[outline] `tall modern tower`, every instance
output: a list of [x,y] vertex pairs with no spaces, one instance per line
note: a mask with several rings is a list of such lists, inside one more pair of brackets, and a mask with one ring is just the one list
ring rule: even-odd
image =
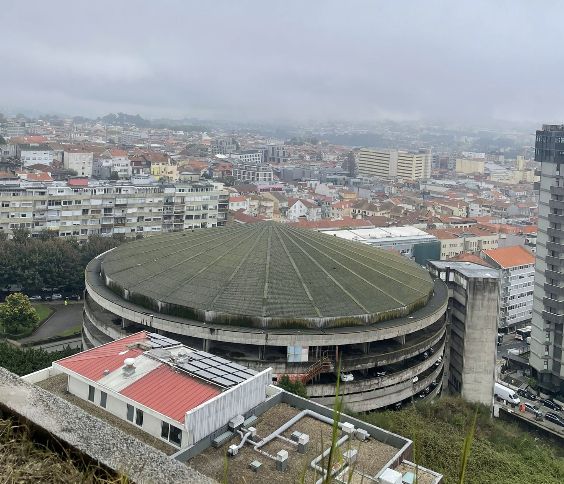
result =
[[535,153],[535,160],[541,163],[538,234],[535,270],[535,276],[530,363],[542,389],[564,394],[564,368],[562,357],[564,314],[564,125],[543,125],[543,129],[536,132]]

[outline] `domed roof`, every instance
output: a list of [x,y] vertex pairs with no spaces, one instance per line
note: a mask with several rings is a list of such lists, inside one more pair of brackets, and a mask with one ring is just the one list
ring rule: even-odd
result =
[[102,262],[102,271],[107,286],[130,301],[160,312],[201,320],[243,325],[273,322],[317,321],[318,325],[344,325],[367,324],[404,315],[425,304],[432,292],[433,284],[428,272],[399,254],[317,232],[272,222],[164,234],[124,244],[105,255]]

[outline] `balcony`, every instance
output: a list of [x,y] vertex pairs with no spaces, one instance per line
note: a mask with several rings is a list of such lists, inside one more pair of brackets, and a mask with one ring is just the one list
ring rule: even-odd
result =
[[564,287],[560,287],[552,285],[548,283],[544,283],[544,291],[547,293],[555,294],[557,296],[564,296]]
[[553,199],[549,200],[549,208],[554,209],[564,209],[564,201],[552,200]]
[[553,195],[560,195],[564,196],[564,187],[560,187],[552,186],[550,188],[550,193]]
[[543,303],[546,310],[552,313],[558,313],[564,310],[564,301],[561,301],[549,298],[548,297],[544,297],[543,299]]
[[564,239],[564,230],[561,229],[549,228],[547,230],[547,235],[552,237],[556,237],[562,239]]
[[546,270],[545,272],[545,276],[547,280],[552,279],[556,281],[564,281],[564,273],[559,272],[550,270]]
[[546,245],[547,250],[552,251],[554,251],[560,254],[561,253],[563,253],[564,255],[564,245],[560,243],[552,242],[547,242]]
[[552,223],[560,224],[564,224],[564,214],[555,214],[552,213],[548,214],[548,221]]
[[547,310],[543,310],[542,312],[542,316],[545,321],[552,323],[557,323],[561,324],[564,323],[564,314],[556,314],[551,312]]
[[557,267],[564,267],[564,259],[561,259],[557,257],[547,256],[546,255],[545,260],[547,266],[550,265]]

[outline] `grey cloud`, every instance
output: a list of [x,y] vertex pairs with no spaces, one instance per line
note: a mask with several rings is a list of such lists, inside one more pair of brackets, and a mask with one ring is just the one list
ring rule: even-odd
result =
[[146,116],[184,116],[252,120],[296,120],[438,119],[469,121],[500,119],[540,121],[564,119],[563,65],[559,57],[560,27],[564,6],[561,2],[543,2],[543,8],[531,1],[330,1],[175,1],[141,2],[133,0],[107,1],[91,2],[3,2],[4,24],[0,34],[0,110],[48,112],[95,115],[113,111],[134,111]]

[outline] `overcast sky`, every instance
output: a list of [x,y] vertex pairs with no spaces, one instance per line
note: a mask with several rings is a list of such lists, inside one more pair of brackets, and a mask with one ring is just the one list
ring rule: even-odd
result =
[[364,1],[290,0],[168,1],[116,0],[76,1],[2,0],[0,36],[0,112],[64,113],[74,115],[98,115],[120,111],[151,117],[197,117],[206,119],[281,120],[295,121],[318,120],[437,119],[476,122],[498,119],[521,121],[564,121],[564,64],[562,50],[564,43],[564,1],[494,1],[465,0],[435,1],[370,0]]

